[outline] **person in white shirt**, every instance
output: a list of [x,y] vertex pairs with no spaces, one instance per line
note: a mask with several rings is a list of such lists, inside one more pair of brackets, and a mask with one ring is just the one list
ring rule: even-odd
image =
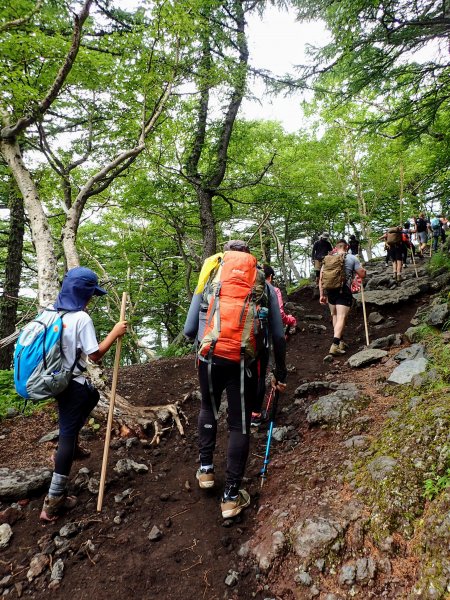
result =
[[60,292],[53,308],[64,313],[63,318],[62,350],[63,366],[69,369],[76,363],[71,381],[66,389],[56,396],[59,425],[59,438],[51,484],[39,518],[45,521],[55,521],[63,508],[72,508],[76,502],[76,498],[67,496],[67,486],[70,470],[75,456],[85,451],[78,446],[78,435],[90,413],[99,401],[99,393],[85,376],[87,358],[97,363],[109,349],[117,338],[125,334],[127,330],[127,321],[117,322],[111,331],[102,342],[98,343],[92,319],[85,311],[86,306],[94,295],[101,296],[108,293],[98,285],[98,277],[93,271],[85,267],[77,267],[68,271],[64,278]]

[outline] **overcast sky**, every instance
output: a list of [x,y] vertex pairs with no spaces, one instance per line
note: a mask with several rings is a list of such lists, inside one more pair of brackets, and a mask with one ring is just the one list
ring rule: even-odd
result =
[[[309,61],[305,51],[307,45],[321,46],[326,42],[328,37],[324,25],[318,22],[302,23],[296,22],[294,12],[280,11],[272,7],[266,10],[263,20],[255,15],[248,19],[248,30],[250,57],[250,63],[253,67],[268,69],[278,76],[289,72],[293,73],[295,65],[304,64]],[[253,94],[260,98],[260,102],[245,100],[242,106],[241,115],[251,119],[262,119],[279,120],[287,131],[296,131],[301,127],[302,117],[300,102],[302,98],[299,94],[285,98],[281,95],[270,99],[264,92],[264,85],[252,85]]]

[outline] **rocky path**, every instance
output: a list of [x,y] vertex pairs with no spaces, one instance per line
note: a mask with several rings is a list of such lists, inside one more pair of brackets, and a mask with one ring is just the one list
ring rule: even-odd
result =
[[[42,525],[38,520],[43,488],[3,493],[0,520],[13,532],[0,551],[0,593],[13,597],[62,598],[70,591],[79,599],[132,597],[138,599],[175,598],[282,598],[401,598],[413,588],[417,565],[407,537],[398,534],[375,540],[367,524],[373,517],[365,500],[370,494],[367,484],[358,480],[358,460],[372,461],[373,489],[392,466],[387,457],[377,456],[371,446],[397,400],[397,387],[386,387],[386,381],[398,363],[392,357],[410,344],[403,335],[417,311],[424,306],[429,294],[445,283],[437,278],[430,281],[422,271],[417,282],[412,269],[407,272],[407,280],[394,289],[381,264],[369,269],[378,297],[370,297],[370,339],[383,339],[375,349],[387,352],[373,362],[353,369],[346,360],[365,346],[361,306],[353,310],[347,330],[348,356],[323,362],[330,344],[331,330],[328,316],[309,287],[292,296],[290,308],[299,316],[299,331],[288,341],[289,389],[280,403],[278,441],[274,441],[268,479],[261,490],[259,476],[265,444],[265,429],[254,433],[246,484],[252,496],[252,507],[236,520],[222,522],[218,504],[223,474],[226,433],[222,418],[217,449],[218,491],[207,494],[197,488],[195,478],[197,462],[196,436],[197,384],[192,358],[175,359],[122,369],[118,391],[136,404],[152,405],[181,400],[188,419],[185,439],[172,427],[157,448],[131,434],[113,439],[104,511],[98,515],[95,504],[102,449],[102,430],[85,429],[86,442],[92,450],[91,457],[73,469],[72,484],[80,503],[56,524]],[[16,417],[0,423],[0,466],[11,470],[31,467],[45,478],[54,441],[38,441],[55,428],[52,408],[30,419]],[[438,302],[431,319],[446,319]]]

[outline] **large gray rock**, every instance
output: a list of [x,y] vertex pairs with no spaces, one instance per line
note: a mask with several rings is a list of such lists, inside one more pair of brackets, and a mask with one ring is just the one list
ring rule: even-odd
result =
[[385,357],[388,353],[384,350],[368,348],[357,353],[351,356],[348,360],[349,365],[354,368],[358,368],[378,361]]
[[[420,294],[425,293],[429,290],[429,280],[427,276],[416,279],[409,280],[407,285],[398,286],[393,289],[386,290],[378,289],[374,289],[370,286],[371,290],[366,288],[364,295],[366,303],[377,306],[395,305],[402,302],[406,302]],[[354,296],[359,304],[362,302],[361,293],[359,293],[354,295]],[[377,287],[379,287],[380,283],[379,281]]]
[[357,387],[353,384],[341,384],[339,388],[332,393],[321,397],[309,407],[306,414],[306,419],[310,425],[323,423],[334,424],[341,423],[357,412],[360,407],[367,401],[361,396]]
[[49,484],[51,479],[52,473],[48,468],[43,468],[21,469],[14,470],[7,468],[0,468],[0,498],[11,499],[19,499],[26,498],[31,494],[40,490]]
[[414,326],[407,329],[404,335],[406,335],[405,336],[409,342],[414,343],[420,341],[422,334],[422,328],[418,326]]
[[422,357],[424,357],[425,353],[425,347],[421,344],[415,343],[408,347],[401,350],[393,357],[396,361],[400,362],[406,360],[410,360]]
[[402,342],[402,338],[401,334],[397,333],[398,334],[391,334],[385,337],[379,338],[373,341],[369,344],[368,348],[379,349],[384,349],[389,348],[392,346],[399,346]]
[[425,319],[426,323],[433,326],[438,327],[442,327],[449,317],[450,313],[449,308],[447,303],[443,303],[432,307]]
[[314,560],[320,557],[325,557],[328,553],[330,548],[338,538],[342,536],[347,524],[334,519],[329,519],[322,517],[314,517],[316,518],[302,520],[294,525],[290,530],[290,537],[295,554],[302,560],[303,564],[307,566]]
[[387,380],[388,383],[396,385],[404,385],[412,382],[414,377],[426,371],[428,360],[422,356],[413,360],[405,360],[397,367],[396,367]]

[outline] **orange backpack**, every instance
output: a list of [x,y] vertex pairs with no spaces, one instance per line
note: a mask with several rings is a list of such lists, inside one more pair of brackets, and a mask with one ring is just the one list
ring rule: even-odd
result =
[[[237,251],[226,251],[217,269],[211,276],[210,280],[206,285],[203,296],[204,304],[208,305],[205,325],[202,338],[199,342],[198,355],[209,361],[213,355],[237,362],[255,358],[262,346],[265,334],[264,327],[264,318],[260,317],[267,313],[267,302],[266,286],[264,274],[257,266],[257,261],[255,257],[248,253]],[[265,311],[260,309],[266,307]]]

